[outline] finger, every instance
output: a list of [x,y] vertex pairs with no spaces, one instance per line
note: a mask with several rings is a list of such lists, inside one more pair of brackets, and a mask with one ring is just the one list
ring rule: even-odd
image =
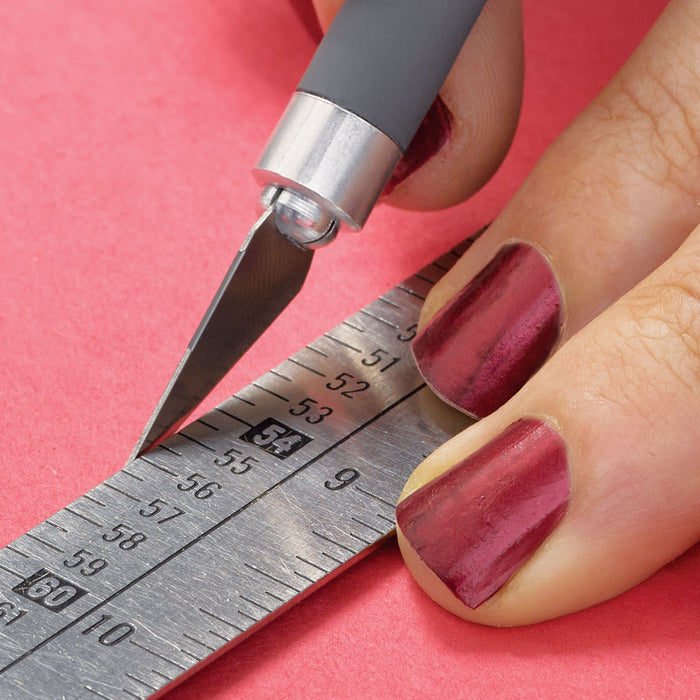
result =
[[[522,18],[520,0],[489,0],[460,53],[440,93],[440,98],[432,107],[407,152],[395,170],[382,201],[408,209],[436,209],[456,204],[477,191],[491,176],[499,166],[511,143],[517,123],[522,95],[523,67]],[[321,26],[326,29],[342,4],[342,0],[314,0]]]
[[700,219],[700,4],[681,0],[672,2],[634,55],[606,89],[545,154],[527,181],[491,227],[433,290],[423,310],[422,321],[426,326],[414,344],[416,358],[429,383],[445,400],[477,416],[487,415],[514,394],[559,345],[671,255]]
[[521,625],[567,614],[611,598],[642,581],[700,539],[700,420],[700,226],[668,261],[568,342],[512,401],[435,452],[410,478],[396,512],[402,550],[416,580],[436,602],[466,619],[493,625]]

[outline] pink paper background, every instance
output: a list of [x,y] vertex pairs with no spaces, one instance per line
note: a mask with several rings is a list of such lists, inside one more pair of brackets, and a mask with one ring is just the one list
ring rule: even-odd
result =
[[[0,539],[4,545],[121,467],[204,309],[253,218],[257,188],[248,173],[314,48],[288,3],[278,0],[151,0],[56,0],[44,2],[0,2]],[[567,618],[525,629],[492,630],[456,621],[425,598],[404,569],[395,546],[391,543],[170,693],[167,698],[300,697],[700,697],[699,624],[700,550],[696,547],[627,595]],[[206,404],[209,408],[491,219],[556,135],[611,77],[662,10],[662,0],[560,0],[554,4],[525,0],[527,76],[522,120],[514,147],[493,182],[472,201],[446,212],[416,215],[379,208],[361,235],[346,234],[317,256],[306,287],[289,311]]]

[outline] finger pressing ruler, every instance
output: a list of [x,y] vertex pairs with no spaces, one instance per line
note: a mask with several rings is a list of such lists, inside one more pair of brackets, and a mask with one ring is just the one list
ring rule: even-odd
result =
[[438,401],[425,386],[409,352],[423,298],[461,254],[455,249],[385,294],[147,454],[134,461],[0,551],[0,697],[7,700],[78,698],[110,700],[156,697],[199,666],[222,653],[382,543],[395,527],[394,507],[405,480],[424,457],[468,423],[467,419]]

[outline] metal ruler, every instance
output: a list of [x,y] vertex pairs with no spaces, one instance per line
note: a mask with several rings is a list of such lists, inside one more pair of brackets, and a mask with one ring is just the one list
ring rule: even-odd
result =
[[438,401],[424,385],[409,352],[423,298],[460,254],[452,251],[372,303],[152,451],[133,462],[7,546],[0,550],[0,695],[4,700],[73,698],[140,699],[158,696],[199,665],[222,653],[380,544],[394,529],[394,506],[406,478],[425,456],[468,423],[467,419]]

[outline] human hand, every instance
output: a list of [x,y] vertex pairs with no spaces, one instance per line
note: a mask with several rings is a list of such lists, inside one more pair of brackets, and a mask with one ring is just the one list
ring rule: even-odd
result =
[[[673,1],[635,54],[604,91],[547,152],[510,204],[433,292],[426,303],[415,352],[419,367],[437,393],[463,410],[486,418],[433,453],[410,478],[397,511],[401,549],[415,578],[435,601],[466,619],[493,625],[525,624],[566,614],[606,600],[639,583],[700,539],[700,470],[696,453],[700,438],[700,239],[698,204],[700,173],[700,8],[688,0]],[[458,199],[471,193],[494,168],[471,167],[489,154],[452,146],[462,133],[456,118],[452,137],[439,156],[418,169],[390,195],[395,204],[419,208],[447,204],[439,196],[448,190]],[[489,12],[503,11],[501,18],[519,16],[513,2],[487,4]],[[458,172],[482,173],[462,189],[453,183]],[[456,89],[443,95],[448,108],[462,114],[449,95],[466,95]],[[323,19],[337,3],[316,2]],[[449,80],[459,80],[464,51]],[[501,105],[496,89],[490,107]],[[502,75],[513,75],[510,60]]]

